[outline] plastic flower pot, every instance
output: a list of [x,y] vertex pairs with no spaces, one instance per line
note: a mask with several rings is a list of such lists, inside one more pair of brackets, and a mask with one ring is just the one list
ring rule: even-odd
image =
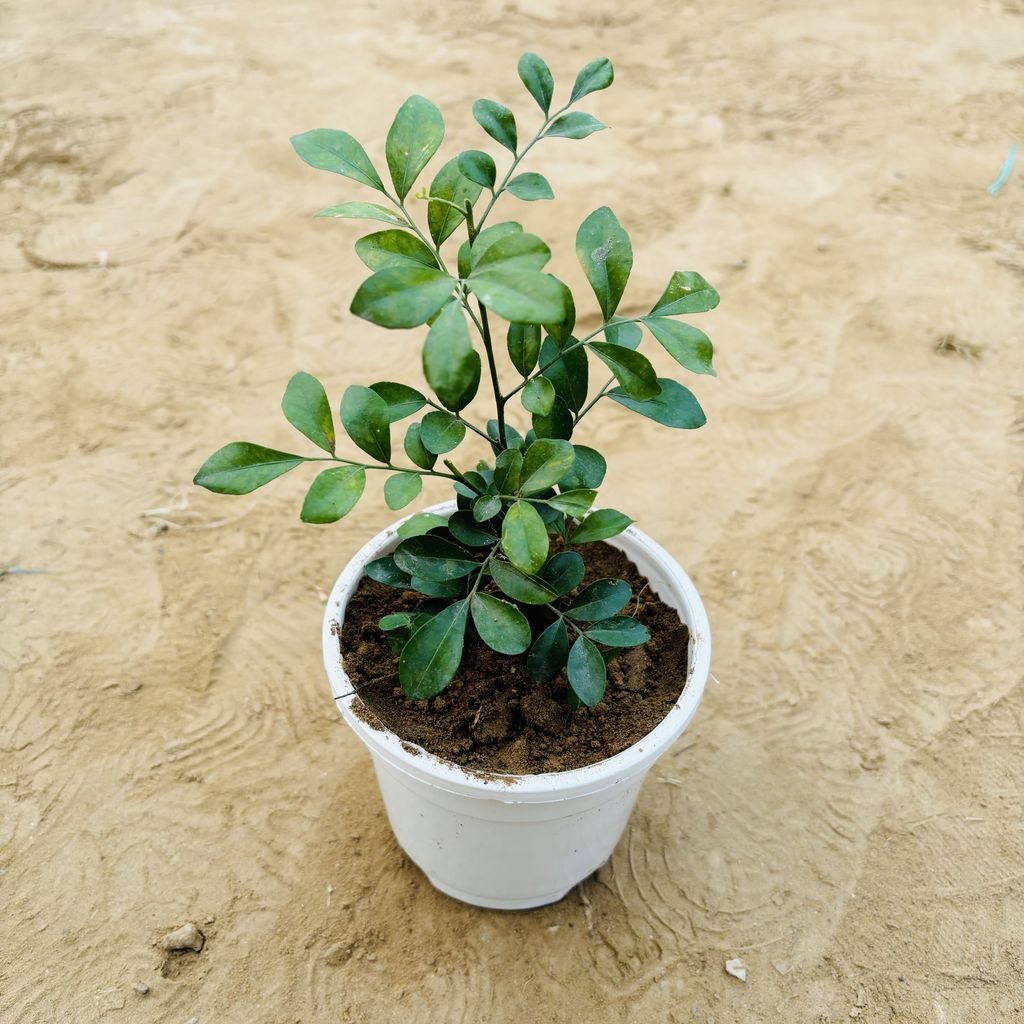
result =
[[[556,902],[609,858],[624,830],[647,772],[688,726],[700,703],[710,667],[711,645],[706,611],[692,582],[673,557],[635,526],[606,542],[626,553],[665,603],[675,608],[690,630],[687,679],[680,679],[680,696],[665,718],[646,737],[614,756],[577,770],[529,775],[493,775],[467,770],[403,741],[398,735],[364,721],[352,708],[358,698],[345,671],[337,637],[349,601],[363,576],[365,564],[394,550],[399,542],[396,523],[370,540],[342,571],[328,599],[323,624],[323,654],[334,698],[346,722],[370,751],[390,824],[400,845],[436,889],[467,903],[487,908],[524,909]],[[452,514],[456,504],[450,501],[428,510],[443,515]]]

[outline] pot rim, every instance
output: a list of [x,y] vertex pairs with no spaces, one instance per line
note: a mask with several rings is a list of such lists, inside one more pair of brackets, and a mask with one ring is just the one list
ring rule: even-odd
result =
[[[641,771],[646,771],[686,728],[700,704],[710,668],[711,648],[710,631],[705,608],[689,576],[662,546],[634,526],[606,542],[628,553],[640,548],[656,561],[683,597],[690,634],[687,678],[680,695],[669,712],[653,730],[621,752],[594,764],[564,771],[522,775],[492,773],[466,768],[440,757],[382,727],[371,725],[352,710],[357,695],[344,668],[338,638],[347,603],[361,580],[367,563],[396,547],[397,528],[409,518],[409,514],[368,540],[348,563],[335,582],[325,607],[322,632],[324,663],[336,704],[346,722],[375,755],[383,756],[394,769],[449,792],[492,799],[541,801],[564,799],[583,792],[595,792],[621,782]],[[449,516],[456,508],[456,501],[446,501],[421,511]]]

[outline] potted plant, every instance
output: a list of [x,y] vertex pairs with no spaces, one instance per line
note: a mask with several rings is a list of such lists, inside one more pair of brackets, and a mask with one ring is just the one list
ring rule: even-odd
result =
[[[281,406],[288,421],[321,451],[306,456],[235,441],[210,456],[194,482],[220,494],[245,494],[304,464],[321,466],[305,497],[300,518],[316,525],[338,521],[356,506],[370,471],[385,472],[384,499],[396,511],[416,501],[426,476],[449,480],[455,499],[407,518],[371,539],[341,573],[326,606],[323,636],[325,666],[341,713],[372,753],[387,811],[399,842],[437,888],[477,905],[520,909],[557,900],[611,855],[648,768],[685,728],[699,703],[710,664],[710,636],[701,600],[684,571],[623,512],[594,505],[607,467],[600,453],[576,440],[581,419],[608,401],[671,428],[697,429],[706,419],[692,392],[673,379],[659,377],[639,347],[646,331],[688,372],[713,375],[712,346],[705,333],[677,318],[715,308],[718,293],[695,272],[674,272],[648,313],[617,315],[633,262],[630,237],[604,205],[585,218],[576,235],[576,253],[601,312],[594,330],[577,330],[575,301],[567,285],[544,271],[551,254],[545,242],[513,220],[493,222],[497,203],[506,197],[527,202],[554,198],[547,179],[520,166],[538,142],[581,139],[607,127],[575,104],[613,82],[612,65],[602,57],[580,70],[565,105],[553,110],[553,76],[542,59],[529,52],[518,62],[519,77],[542,112],[541,127],[523,144],[512,110],[492,100],[476,100],[472,114],[488,136],[511,154],[502,177],[488,152],[468,150],[442,164],[427,189],[412,190],[444,138],[443,116],[429,100],[415,95],[402,104],[386,137],[388,184],[357,140],[343,130],[315,129],[291,140],[304,162],[368,186],[388,204],[349,200],[317,216],[378,221],[386,226],[356,241],[356,253],[372,272],[352,299],[351,312],[386,329],[425,328],[422,371],[431,394],[392,380],[348,386],[340,402],[340,425],[363,456],[339,456],[332,406],[320,381],[302,371],[289,380]],[[494,416],[486,424],[472,423],[464,411],[482,387],[493,396]],[[508,380],[496,355],[499,320],[514,376]],[[406,206],[411,194],[426,203],[426,232]],[[610,378],[591,395],[589,371],[604,365]],[[477,443],[472,463],[455,450],[466,440]],[[443,246],[458,230],[463,235],[454,254]],[[523,433],[512,424],[513,412],[530,422]]]

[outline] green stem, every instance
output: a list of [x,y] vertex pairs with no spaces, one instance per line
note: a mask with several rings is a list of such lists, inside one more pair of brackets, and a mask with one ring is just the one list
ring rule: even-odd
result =
[[370,464],[342,458],[335,456],[329,457],[313,457],[303,458],[303,462],[318,462],[327,461],[360,467],[366,469],[397,472],[411,473],[422,476],[434,476],[449,479],[459,479],[451,474],[432,470],[426,470],[410,467],[398,466],[391,463],[382,463]]
[[407,224],[435,256],[441,270],[446,274],[450,274],[440,251],[439,247],[435,245],[431,239],[425,235],[417,225],[409,213],[403,201],[392,195],[385,190],[384,194],[403,215]]
[[599,400],[607,394],[609,387],[615,383],[616,379],[613,375],[595,397],[578,413],[574,417],[573,425],[576,426],[586,413],[590,411]]
[[493,442],[489,435],[471,422],[463,417],[460,412],[454,412],[445,408],[441,405],[428,398],[427,404],[438,411],[445,412],[464,424],[468,429],[476,434],[489,443]]

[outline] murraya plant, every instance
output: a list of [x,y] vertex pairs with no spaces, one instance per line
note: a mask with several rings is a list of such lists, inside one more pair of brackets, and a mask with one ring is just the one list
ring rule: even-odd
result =
[[[363,492],[368,470],[387,473],[383,491],[388,508],[400,510],[419,497],[424,477],[442,477],[452,483],[458,508],[449,518],[422,512],[402,523],[395,553],[368,563],[366,573],[381,584],[423,596],[415,610],[388,613],[379,623],[399,657],[399,680],[409,699],[427,699],[441,692],[458,672],[469,622],[484,643],[505,656],[524,654],[531,677],[541,683],[567,669],[569,704],[594,706],[606,691],[606,664],[616,652],[648,641],[647,629],[628,613],[632,588],[622,579],[599,579],[571,597],[583,579],[589,545],[619,535],[633,520],[613,508],[593,508],[607,465],[599,451],[573,440],[581,421],[605,399],[670,428],[697,429],[706,419],[692,392],[673,379],[661,378],[639,347],[646,331],[688,372],[713,375],[711,342],[702,331],[676,318],[713,309],[720,297],[698,272],[674,272],[649,313],[617,315],[634,259],[629,237],[612,210],[603,206],[586,217],[576,235],[576,254],[600,308],[599,326],[576,332],[576,303],[567,285],[543,270],[552,255],[547,244],[513,220],[491,223],[502,197],[528,202],[554,198],[547,179],[520,166],[539,142],[582,139],[607,127],[575,104],[614,81],[610,60],[598,58],[579,71],[566,104],[552,111],[554,83],[544,60],[529,52],[518,61],[519,77],[543,114],[539,130],[524,144],[512,110],[490,99],[476,100],[471,113],[486,134],[509,154],[501,180],[493,155],[468,149],[440,166],[428,189],[412,190],[444,138],[443,116],[430,100],[413,95],[400,108],[387,134],[385,151],[390,187],[358,141],[342,129],[314,129],[290,140],[300,158],[313,167],[344,176],[380,194],[387,204],[352,200],[319,212],[319,217],[372,220],[388,225],[356,241],[355,252],[372,273],[352,299],[351,312],[385,329],[427,328],[422,350],[422,372],[433,398],[407,384],[388,381],[347,387],[340,404],[341,428],[370,461],[339,456],[331,405],[320,381],[301,371],[289,381],[281,404],[286,419],[325,454],[294,454],[238,441],[216,451],[198,471],[194,482],[218,494],[246,494],[303,464],[330,463],[312,481],[300,512],[303,522],[322,524],[338,521],[353,509]],[[495,416],[482,427],[462,415],[481,387],[485,368]],[[486,441],[490,455],[470,468],[454,454],[469,432]],[[516,377],[511,383],[500,376],[494,347],[502,333]],[[525,435],[508,422],[513,401],[531,418]],[[417,224],[407,204],[411,194],[426,204],[426,232]],[[590,370],[604,365],[611,377],[590,397]],[[456,232],[465,233],[453,257],[444,245]],[[396,452],[399,431],[406,461]]]

